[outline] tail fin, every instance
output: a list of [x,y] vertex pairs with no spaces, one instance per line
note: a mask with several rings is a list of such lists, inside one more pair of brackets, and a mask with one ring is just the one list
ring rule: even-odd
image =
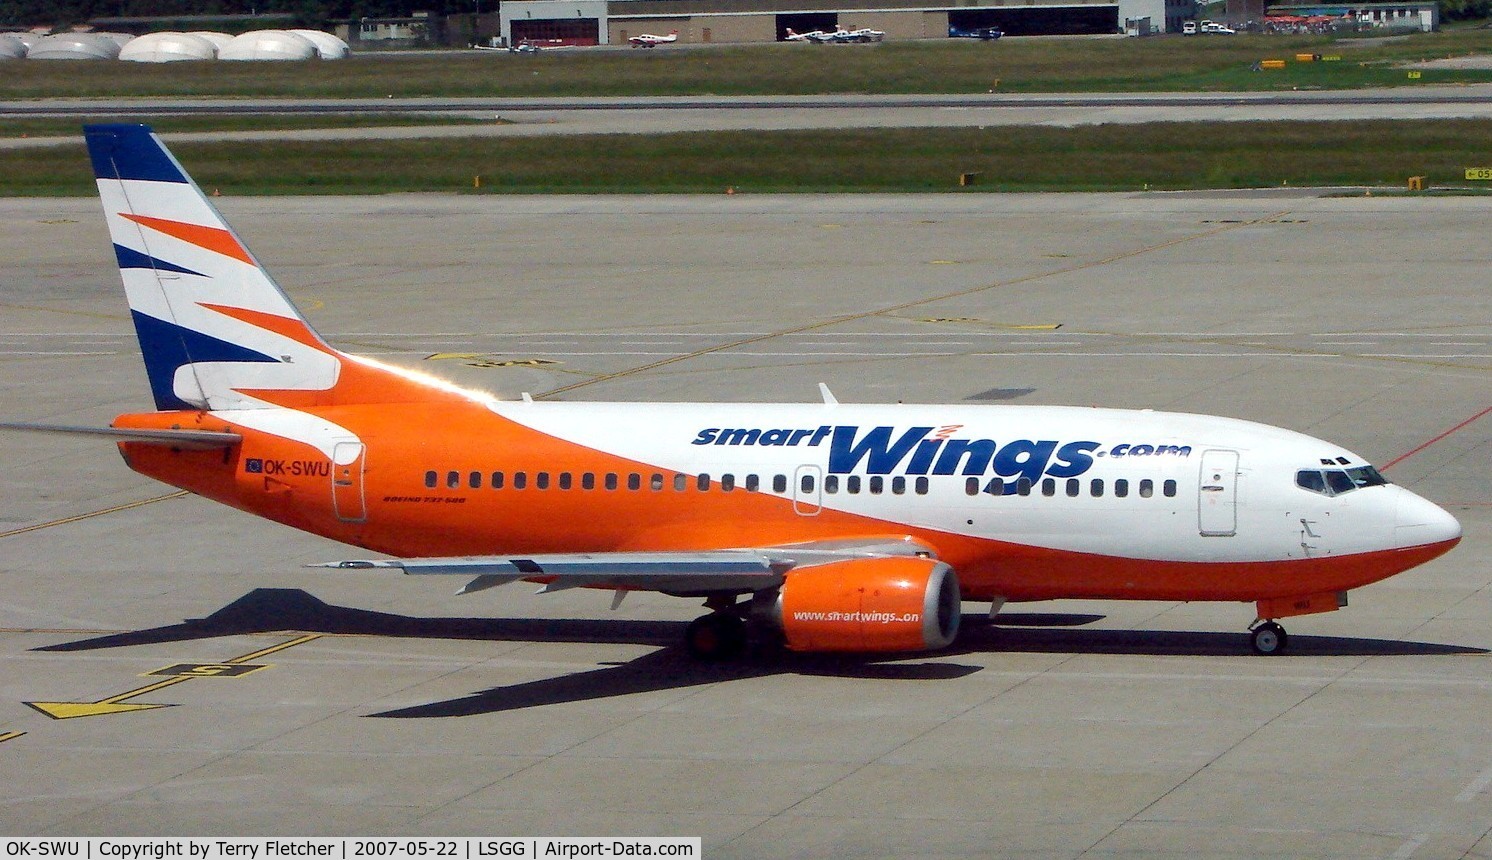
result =
[[157,410],[221,410],[426,400],[436,391],[455,388],[336,351],[315,332],[150,128],[143,125],[89,125],[83,129]]

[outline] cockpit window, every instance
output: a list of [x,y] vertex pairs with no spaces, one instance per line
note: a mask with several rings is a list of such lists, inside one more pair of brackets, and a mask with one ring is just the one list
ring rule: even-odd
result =
[[1385,485],[1389,482],[1371,466],[1361,466],[1344,469],[1310,469],[1298,471],[1296,475],[1296,485],[1303,489],[1329,496],[1336,496],[1364,487]]

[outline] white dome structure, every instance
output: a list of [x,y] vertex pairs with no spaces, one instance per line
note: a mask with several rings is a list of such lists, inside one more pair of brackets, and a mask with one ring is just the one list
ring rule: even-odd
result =
[[28,49],[44,38],[46,34],[35,32],[19,32],[9,34],[20,40]]
[[27,54],[28,59],[57,60],[111,60],[117,58],[121,48],[117,42],[109,38],[87,33],[69,33],[48,36],[40,40],[30,48]]
[[156,63],[215,59],[218,50],[211,42],[199,36],[170,31],[151,33],[134,39],[121,49],[118,59],[126,61]]
[[17,59],[22,59],[26,57],[28,49],[26,44],[20,39],[9,33],[0,34],[0,60]]
[[335,35],[317,30],[293,29],[288,31],[307,39],[315,46],[317,54],[321,59],[328,60],[341,59],[346,57],[350,51],[348,44]]
[[218,51],[219,60],[244,61],[281,61],[308,60],[316,57],[316,49],[312,42],[304,37],[287,31],[277,30],[259,30],[239,35],[228,45]]
[[191,31],[185,35],[199,37],[211,43],[214,47],[215,51],[219,51],[233,41],[233,36],[226,33],[211,31]]

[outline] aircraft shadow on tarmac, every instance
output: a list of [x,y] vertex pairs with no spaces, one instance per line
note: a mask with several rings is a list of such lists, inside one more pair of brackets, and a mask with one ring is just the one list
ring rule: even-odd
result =
[[[423,618],[331,605],[300,589],[257,589],[206,617],[176,624],[39,647],[38,651],[80,651],[280,631],[413,638],[538,642],[620,643],[661,646],[640,658],[574,674],[485,690],[459,698],[372,714],[377,717],[400,718],[465,716],[785,674],[888,680],[954,680],[980,671],[980,666],[943,662],[949,657],[986,652],[1225,656],[1247,654],[1244,635],[1237,632],[1082,630],[1104,616],[1050,613],[1001,613],[996,625],[981,617],[967,617],[954,645],[934,655],[913,655],[916,660],[934,656],[938,662],[906,662],[908,654],[839,655],[801,654],[761,647],[739,661],[706,664],[688,657],[681,644],[684,622],[579,619]],[[1401,656],[1487,653],[1486,649],[1431,643],[1296,634],[1291,637],[1291,656]]]

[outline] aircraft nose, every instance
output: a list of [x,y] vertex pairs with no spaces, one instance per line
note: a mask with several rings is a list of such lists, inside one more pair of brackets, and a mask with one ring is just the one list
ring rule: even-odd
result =
[[1395,522],[1395,543],[1400,547],[1412,547],[1460,541],[1462,530],[1459,520],[1437,505],[1403,488],[1396,503]]

